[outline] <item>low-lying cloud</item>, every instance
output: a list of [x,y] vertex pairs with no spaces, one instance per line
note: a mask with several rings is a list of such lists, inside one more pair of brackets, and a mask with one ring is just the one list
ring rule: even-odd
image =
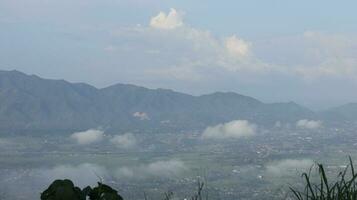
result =
[[296,127],[304,129],[317,129],[322,128],[323,124],[322,125],[322,121],[319,121],[303,119],[296,122]]
[[116,175],[120,178],[125,178],[138,179],[154,177],[165,178],[169,178],[176,177],[183,174],[184,172],[188,170],[188,168],[184,162],[180,160],[176,159],[170,159],[172,160],[163,161],[159,161],[153,162],[148,164],[135,167],[122,167],[117,170]]
[[120,148],[128,149],[131,148],[135,147],[137,144],[137,140],[135,136],[131,133],[126,133],[122,135],[115,135],[112,139],[111,137],[110,142]]
[[140,120],[149,120],[150,119],[149,115],[145,112],[135,112],[134,114],[133,112],[133,117],[134,117]]
[[9,145],[13,145],[13,143],[9,140],[8,139],[0,138],[0,148],[5,148],[11,146]]
[[99,142],[103,140],[104,136],[104,131],[100,130],[93,129],[89,129],[89,130],[81,132],[77,132],[73,133],[70,137],[74,140],[79,144],[82,145],[86,145]]
[[177,177],[181,175],[189,169],[186,164],[182,161],[178,159],[172,159],[170,160],[163,160],[152,162],[147,164],[143,164],[134,166],[123,166],[118,168],[110,169],[100,165],[89,163],[85,163],[78,165],[59,165],[52,168],[46,169],[37,169],[33,172],[44,181],[49,182],[58,179],[62,179],[69,178],[73,181],[80,186],[92,185],[99,181],[99,179],[103,179],[103,180],[115,178],[122,179],[135,179],[158,178],[173,178]]
[[39,177],[48,182],[50,182],[57,179],[70,179],[74,181],[74,183],[82,187],[89,185],[92,185],[104,178],[109,176],[108,175],[108,170],[104,167],[95,164],[85,163],[84,164],[76,165],[59,165],[49,169],[40,169],[35,172]]
[[215,125],[217,126],[207,127],[202,134],[202,138],[207,139],[231,139],[229,138],[235,139],[239,138],[252,136],[255,135],[256,131],[256,125],[249,122],[250,121],[244,120],[237,120],[222,124]]
[[[168,161],[160,161],[151,163],[147,165],[142,165],[139,167],[134,167],[130,166],[119,168],[114,168],[114,169],[104,166],[92,163],[72,164],[62,164],[51,167],[29,168],[15,168],[7,170],[0,170],[0,183],[2,186],[0,193],[0,197],[6,197],[6,199],[38,199],[40,193],[44,190],[56,179],[71,179],[74,183],[76,185],[83,188],[89,185],[94,187],[98,181],[102,181],[105,183],[112,183],[112,181],[126,181],[127,179],[138,180],[145,178],[159,178],[163,177],[172,178],[186,170],[187,168],[183,162],[176,160],[170,160]],[[116,174],[117,171],[121,173]]]
[[271,163],[267,165],[266,170],[267,174],[269,175],[278,176],[282,176],[294,174],[294,176],[297,171],[299,173],[308,171],[313,165],[314,164],[313,160],[309,159],[287,159]]
[[158,161],[152,163],[133,166],[129,165],[124,167],[110,168],[105,166],[92,163],[70,164],[62,164],[51,167],[44,167],[28,169],[13,169],[5,173],[2,170],[0,183],[4,183],[7,190],[14,189],[13,184],[25,188],[19,194],[27,194],[35,197],[49,185],[52,181],[59,179],[71,179],[75,184],[82,188],[89,185],[94,186],[98,181],[109,182],[117,179],[122,180],[130,179],[137,180],[149,178],[176,178],[188,170],[188,168],[183,161],[175,159],[170,160]]

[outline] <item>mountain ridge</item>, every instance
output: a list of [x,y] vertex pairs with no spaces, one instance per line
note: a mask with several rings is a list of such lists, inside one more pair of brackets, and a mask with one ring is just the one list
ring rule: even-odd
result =
[[117,84],[103,88],[97,88],[85,83],[73,83],[63,80],[44,79],[35,75],[29,75],[15,70],[13,71],[0,71],[0,130],[80,130],[99,127],[104,127],[110,130],[165,130],[200,129],[210,125],[240,119],[248,120],[266,126],[272,126],[276,121],[287,122],[293,122],[300,119],[317,119],[320,115],[294,102],[272,103],[264,103],[252,97],[246,96],[232,92],[218,92],[196,96],[167,89],[151,89],[130,84]]

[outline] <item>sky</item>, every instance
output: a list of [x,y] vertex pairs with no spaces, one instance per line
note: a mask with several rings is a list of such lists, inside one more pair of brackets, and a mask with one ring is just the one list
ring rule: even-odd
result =
[[236,0],[218,1],[204,0],[68,0],[0,0],[0,70],[17,70],[46,78],[63,79],[73,82],[84,82],[100,88],[117,83],[129,83],[152,88],[166,88],[195,95],[205,94],[217,91],[231,91],[254,97],[265,102],[293,101],[316,110],[351,102],[357,102],[357,15],[357,1],[303,0],[298,1],[286,0],[271,0],[267,1],[255,0],[246,1]]

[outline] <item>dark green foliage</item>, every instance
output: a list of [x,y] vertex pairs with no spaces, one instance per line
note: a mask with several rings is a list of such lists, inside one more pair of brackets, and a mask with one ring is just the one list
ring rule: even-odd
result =
[[86,200],[87,195],[90,200],[123,200],[123,198],[117,193],[118,192],[107,185],[98,182],[98,186],[92,189],[90,186],[88,186],[82,190],[74,185],[72,181],[65,179],[67,180],[57,180],[52,183],[41,195],[41,200]]
[[[197,193],[189,199],[194,200],[201,200],[203,199],[202,194],[203,189],[204,187],[204,183],[200,181],[198,181]],[[207,196],[206,199],[208,199]]]
[[87,193],[90,198],[90,200],[123,200],[123,199],[118,193],[118,192],[107,185],[98,182],[98,186],[92,189],[89,187],[88,187],[83,190]]
[[174,194],[173,192],[166,192],[164,195],[164,199],[162,200],[171,200],[173,198]]
[[65,179],[67,180],[57,180],[52,183],[49,187],[49,188],[44,191],[41,195],[41,200],[85,200],[85,196],[82,192],[80,188],[74,186],[73,182],[69,180]]
[[[192,200],[203,200],[203,193],[204,185],[205,185],[203,181],[198,180],[197,184],[198,184],[197,190],[195,194],[189,198],[187,199]],[[172,192],[168,192],[164,194],[164,196],[163,200],[172,200],[174,196],[174,193]],[[146,194],[144,192],[144,199],[147,200]],[[205,200],[208,200],[208,195],[206,194]]]
[[[339,173],[337,182],[330,183],[326,175],[325,170],[322,164],[317,164],[319,175],[320,180],[318,184],[312,182],[311,178],[310,173],[303,173],[302,176],[306,182],[305,187],[303,191],[299,191],[293,188],[290,188],[292,192],[295,199],[298,200],[357,200],[357,183],[356,181],[357,175],[354,170],[352,159],[349,156],[349,164],[347,168],[343,171]],[[347,177],[347,172],[350,168],[351,175]]]

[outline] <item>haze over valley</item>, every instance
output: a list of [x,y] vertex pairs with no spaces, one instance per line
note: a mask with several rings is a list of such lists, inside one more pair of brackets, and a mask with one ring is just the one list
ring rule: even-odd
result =
[[[0,71],[1,127],[0,148],[1,184],[6,185],[2,191],[4,198],[26,199],[30,197],[36,199],[41,190],[54,179],[70,177],[79,186],[93,185],[99,178],[121,189],[121,194],[130,199],[141,199],[143,194],[138,191],[144,191],[155,199],[167,191],[174,190],[179,198],[183,198],[191,192],[198,179],[206,180],[210,193],[214,198],[236,199],[235,198],[259,199],[268,197],[275,198],[286,195],[286,190],[279,188],[284,184],[297,181],[300,173],[308,169],[317,161],[327,162],[331,173],[343,167],[345,155],[353,155],[357,140],[354,136],[357,125],[355,103],[316,112],[292,102],[280,103],[264,103],[254,98],[231,92],[219,92],[198,96],[194,96],[165,89],[149,89],[135,85],[119,84],[99,89],[84,83],[72,83],[62,80],[44,79],[34,75],[28,75],[18,71]],[[27,188],[14,196],[16,189],[13,185]],[[247,177],[247,173],[255,175]]]
[[231,1],[147,0],[0,0],[0,200],[190,200],[354,200],[357,195],[357,176],[354,164],[357,160],[357,0],[336,1],[237,0]]

